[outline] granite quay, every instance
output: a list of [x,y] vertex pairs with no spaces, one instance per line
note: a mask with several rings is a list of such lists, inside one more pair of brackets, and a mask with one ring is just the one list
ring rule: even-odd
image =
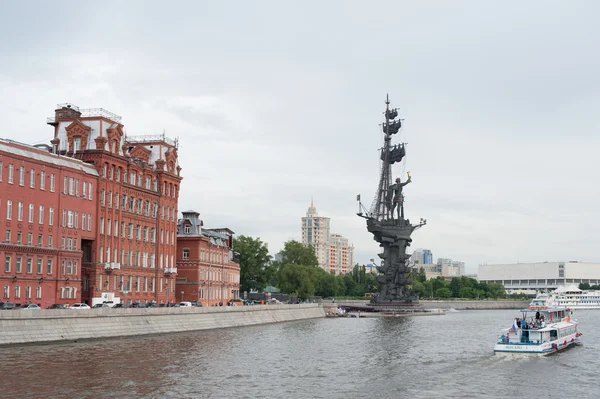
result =
[[67,342],[88,339],[113,338],[132,336],[173,333],[222,328],[237,327],[325,317],[325,312],[322,306],[315,304],[301,304],[299,305],[261,305],[237,307],[139,308],[125,308],[121,309],[105,308],[86,310],[25,310],[0,312],[0,345],[36,343]]

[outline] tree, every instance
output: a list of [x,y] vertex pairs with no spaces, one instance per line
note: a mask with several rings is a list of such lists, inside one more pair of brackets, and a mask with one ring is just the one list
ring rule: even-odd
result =
[[424,267],[420,267],[418,273],[415,279],[421,283],[425,283],[427,280],[426,273]]
[[271,259],[268,249],[267,244],[261,241],[260,238],[253,238],[248,236],[240,235],[234,242],[234,250],[237,254],[240,264],[240,285],[242,291],[249,291],[253,290],[262,291],[265,287],[268,281],[268,277],[266,269]]
[[440,298],[450,298],[452,295],[452,293],[450,289],[446,288],[440,288],[435,291],[435,297]]
[[284,245],[284,249],[279,253],[282,257],[281,264],[291,264],[318,267],[318,260],[315,254],[314,248],[311,246],[305,246],[299,242],[294,240],[289,240]]

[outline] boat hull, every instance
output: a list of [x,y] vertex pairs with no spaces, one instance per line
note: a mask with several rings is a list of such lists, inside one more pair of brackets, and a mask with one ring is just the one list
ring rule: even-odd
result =
[[505,343],[497,343],[494,349],[494,354],[505,355],[515,354],[530,355],[539,355],[544,356],[553,354],[564,350],[570,347],[581,344],[580,338],[575,333],[559,340],[556,340],[540,344],[523,344],[515,342]]

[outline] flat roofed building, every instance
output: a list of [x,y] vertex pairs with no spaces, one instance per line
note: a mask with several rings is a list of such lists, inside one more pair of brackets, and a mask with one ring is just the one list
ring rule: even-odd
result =
[[479,281],[488,283],[493,282],[502,284],[506,289],[508,293],[525,293],[533,296],[537,291],[553,290],[562,285],[587,283],[591,285],[600,284],[600,263],[572,261],[565,262],[548,262],[505,264],[479,264],[477,276]]

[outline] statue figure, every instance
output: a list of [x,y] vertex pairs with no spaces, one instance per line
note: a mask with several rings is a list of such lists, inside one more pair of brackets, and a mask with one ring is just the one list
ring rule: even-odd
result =
[[403,205],[404,198],[402,192],[402,188],[406,185],[412,181],[412,179],[409,172],[407,172],[408,178],[403,184],[400,178],[396,178],[396,183],[389,186],[388,191],[388,203],[391,210],[391,217],[394,218],[394,211],[397,206],[398,219],[404,218],[404,214]]

